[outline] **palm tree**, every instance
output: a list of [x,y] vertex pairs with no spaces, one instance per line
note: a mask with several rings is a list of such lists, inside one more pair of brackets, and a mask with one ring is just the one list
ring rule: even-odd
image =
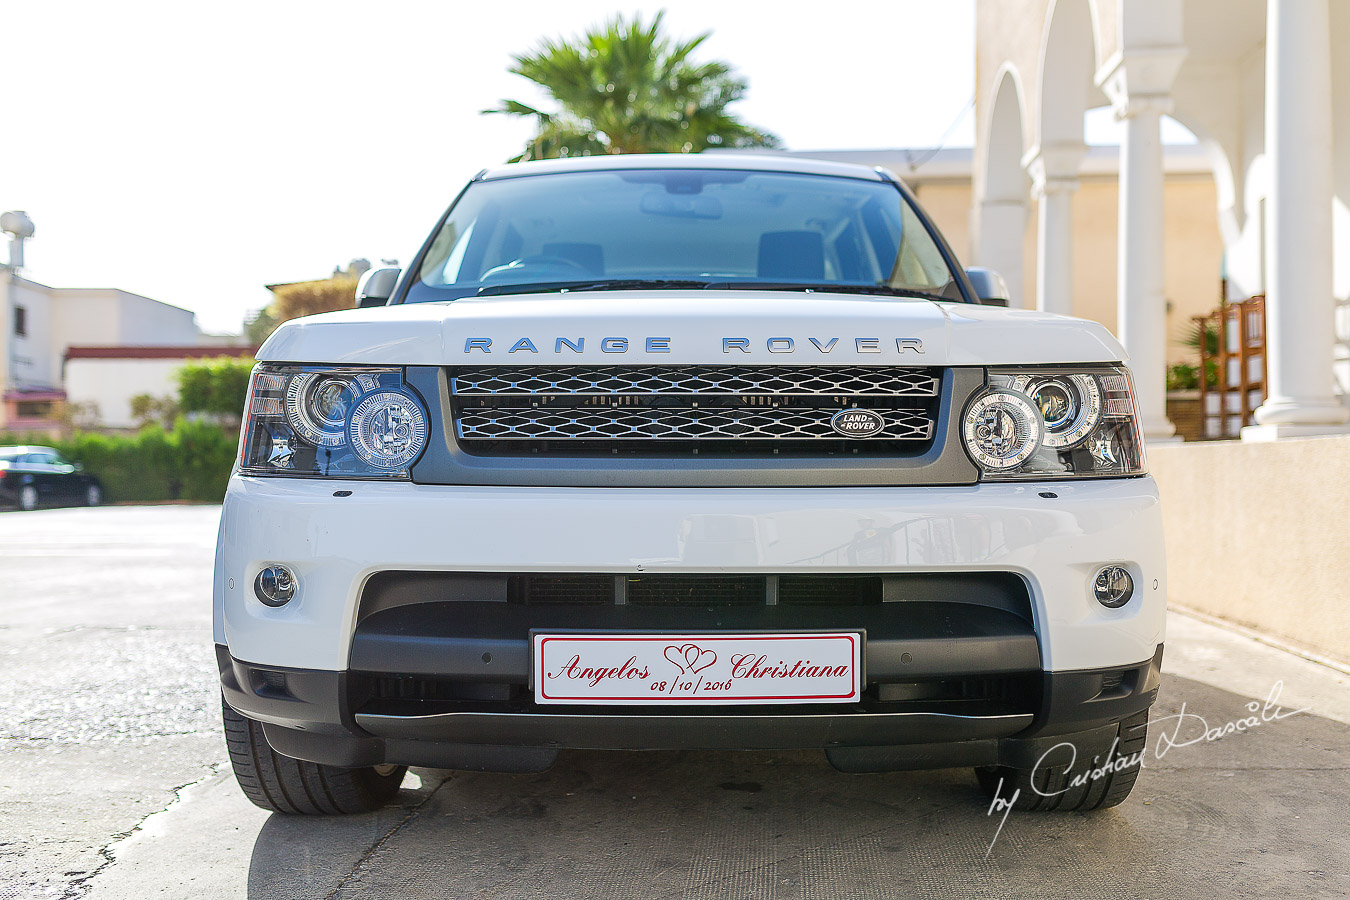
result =
[[688,57],[712,34],[708,31],[686,42],[673,42],[662,33],[662,11],[645,26],[639,15],[626,21],[621,15],[573,40],[543,39],[531,54],[515,56],[511,72],[545,87],[560,109],[549,113],[514,100],[503,100],[500,107],[483,112],[536,118],[538,132],[515,161],[559,157],[642,152],[694,152],[711,147],[778,146],[777,137],[751,127],[727,112],[727,107],[745,94],[746,85],[725,62],[692,63]]

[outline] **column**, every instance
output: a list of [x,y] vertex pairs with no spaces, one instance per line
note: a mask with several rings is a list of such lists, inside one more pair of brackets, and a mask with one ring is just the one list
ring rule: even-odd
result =
[[1258,425],[1244,430],[1244,440],[1269,440],[1282,437],[1344,431],[1349,412],[1334,396],[1332,367],[1334,355],[1332,272],[1332,187],[1333,183],[1330,37],[1328,0],[1269,0],[1267,25],[1265,147],[1271,173],[1266,223],[1268,398],[1255,414]]
[[1036,308],[1043,311],[1068,315],[1073,314],[1073,243],[1072,196],[1078,185],[1077,172],[1085,147],[1079,144],[1037,148],[1030,157],[1026,167],[1031,178],[1033,196],[1038,199],[1037,284]]
[[978,264],[996,270],[1005,280],[1009,289],[1009,307],[1018,308],[1027,306],[1024,294],[1024,242],[1027,209],[1025,201],[991,200],[980,204]]
[[1116,106],[1116,117],[1125,123],[1125,138],[1121,148],[1119,179],[1118,240],[1117,331],[1129,355],[1145,440],[1166,440],[1176,433],[1165,412],[1166,372],[1166,302],[1164,290],[1164,175],[1160,128],[1161,114],[1170,110],[1170,103],[1164,95],[1131,96]]

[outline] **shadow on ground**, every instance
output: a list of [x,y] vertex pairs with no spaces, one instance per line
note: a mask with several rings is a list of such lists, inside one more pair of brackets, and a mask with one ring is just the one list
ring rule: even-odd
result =
[[968,769],[858,776],[836,773],[817,752],[566,752],[551,771],[533,776],[421,772],[423,787],[402,793],[399,807],[345,821],[271,817],[256,838],[249,875],[250,900],[305,897],[470,898],[848,897],[1079,897],[1344,896],[1350,889],[1344,842],[1350,787],[1350,726],[1305,713],[1206,742],[1205,730],[1261,713],[1261,702],[1169,675],[1153,715],[1146,769],[1129,801],[1115,809],[1092,814],[1013,814],[994,843],[999,825]]

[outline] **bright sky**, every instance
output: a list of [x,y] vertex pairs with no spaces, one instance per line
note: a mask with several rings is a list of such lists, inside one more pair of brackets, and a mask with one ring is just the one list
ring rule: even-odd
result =
[[[323,2],[11,3],[0,7],[6,89],[0,136],[0,209],[25,209],[38,227],[27,248],[27,277],[60,287],[115,286],[192,309],[207,330],[237,331],[246,312],[269,302],[263,284],[323,277],[353,257],[409,259],[460,187],[478,170],[517,154],[531,131],[526,122],[477,113],[504,98],[537,99],[528,81],[506,74],[511,54],[526,51],[542,36],[576,33],[616,12],[652,14],[663,4],[524,0],[507,3],[387,2],[379,4]],[[666,25],[678,37],[713,30],[704,57],[729,60],[751,84],[739,113],[748,121],[778,133],[790,148],[925,146],[937,142],[973,94],[973,2],[843,2],[819,16],[819,9],[778,4],[671,0]],[[969,114],[948,143],[970,145],[973,133]]]
[[528,51],[542,36],[577,33],[617,12],[651,14],[665,6],[669,33],[683,38],[712,29],[703,57],[729,60],[751,86],[738,111],[746,121],[777,133],[792,150],[934,146],[953,125],[948,146],[970,146],[974,116],[964,111],[973,94],[974,0],[843,0],[828,7],[707,0],[672,0],[667,4],[521,0],[508,3],[388,2],[92,2],[10,4],[0,6],[6,88],[0,136],[0,209],[26,209],[38,228],[27,248],[27,277],[60,287],[118,287],[190,308],[207,331],[238,331],[244,315],[271,299],[263,284],[323,277],[353,258],[410,260],[439,215],[474,172],[517,154],[532,130],[526,121],[477,114],[505,97],[545,103],[529,82],[505,72],[513,53]]

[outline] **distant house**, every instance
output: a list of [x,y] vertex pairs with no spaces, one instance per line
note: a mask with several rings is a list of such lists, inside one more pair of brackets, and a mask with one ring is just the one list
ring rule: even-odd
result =
[[189,346],[71,346],[65,351],[64,382],[67,402],[97,409],[100,427],[122,429],[140,425],[132,415],[131,399],[141,393],[156,397],[176,395],[175,372],[187,363],[217,357],[251,358],[257,347],[193,345]]
[[[4,340],[0,341],[0,431],[47,431],[58,427],[65,403],[95,404],[99,422],[110,427],[130,427],[129,400],[137,393],[174,394],[171,371],[189,357],[249,354],[250,350],[221,344],[224,339],[201,333],[191,311],[118,289],[56,289],[5,271],[0,277],[0,308],[6,312]],[[150,352],[167,352],[172,356],[158,356],[151,367],[128,361]],[[68,383],[67,359],[80,359],[75,386]],[[76,347],[83,353],[122,353],[122,357],[71,354]]]

